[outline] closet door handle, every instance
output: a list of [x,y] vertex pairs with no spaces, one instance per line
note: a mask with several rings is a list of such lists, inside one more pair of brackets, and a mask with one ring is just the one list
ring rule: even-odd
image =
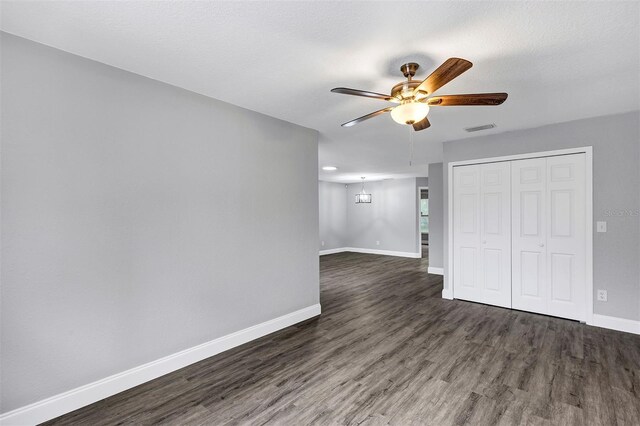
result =
[[544,243],[540,243],[539,246],[540,247],[544,247]]

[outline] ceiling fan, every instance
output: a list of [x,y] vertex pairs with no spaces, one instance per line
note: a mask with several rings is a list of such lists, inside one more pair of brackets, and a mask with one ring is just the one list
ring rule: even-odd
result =
[[349,127],[361,122],[385,113],[390,112],[393,120],[400,124],[407,125],[412,125],[415,131],[423,130],[431,126],[427,117],[430,106],[493,106],[502,104],[507,98],[507,93],[466,94],[433,96],[434,92],[472,67],[472,63],[464,59],[456,58],[449,58],[425,79],[421,82],[412,79],[420,65],[416,63],[408,63],[401,66],[400,70],[407,79],[393,86],[390,95],[341,87],[332,89],[331,92],[372,98],[395,103],[400,105],[385,108],[347,122],[342,124],[343,127]]

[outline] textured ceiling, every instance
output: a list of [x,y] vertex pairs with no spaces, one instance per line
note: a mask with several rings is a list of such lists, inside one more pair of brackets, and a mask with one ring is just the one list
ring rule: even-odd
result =
[[[442,161],[442,141],[640,109],[640,11],[638,2],[432,2],[412,3],[390,2],[69,2],[21,2],[3,1],[1,26],[4,31],[320,131],[319,165],[338,165],[338,172],[320,172],[321,180],[356,181],[362,175],[374,178],[427,175],[427,163]],[[438,94],[508,91],[509,99],[501,107],[467,107],[431,108],[431,128],[415,134],[414,166],[409,166],[409,128],[395,124],[389,116],[380,116],[358,126],[343,129],[338,124],[386,106],[386,102],[329,93],[330,88],[342,86],[388,93],[392,85],[403,78],[398,67],[408,60],[420,62],[418,77],[422,78],[451,55],[472,60],[475,67],[441,89]],[[498,128],[475,134],[467,134],[462,128],[496,122]]]

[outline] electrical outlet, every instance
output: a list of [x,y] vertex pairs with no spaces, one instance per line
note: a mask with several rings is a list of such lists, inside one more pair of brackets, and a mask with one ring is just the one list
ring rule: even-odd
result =
[[376,241],[376,245],[379,246],[380,245],[380,241]]
[[321,241],[321,245],[324,246],[325,246],[325,241]]
[[602,233],[606,233],[607,231],[607,222],[605,221],[597,221],[597,232]]
[[603,302],[607,302],[608,298],[607,290],[603,290],[599,289],[597,291],[597,300]]

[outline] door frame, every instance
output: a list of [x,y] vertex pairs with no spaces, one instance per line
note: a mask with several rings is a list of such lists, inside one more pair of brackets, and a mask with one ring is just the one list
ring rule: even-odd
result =
[[417,222],[418,244],[418,252],[420,256],[421,259],[422,257],[422,236],[420,227],[421,209],[420,201],[421,199],[421,190],[427,190],[430,188],[427,186],[418,186],[417,193]]
[[454,298],[453,283],[453,264],[454,260],[453,227],[453,168],[459,166],[508,161],[585,153],[585,161],[586,187],[585,192],[586,230],[586,269],[585,273],[586,287],[586,305],[585,320],[587,324],[593,324],[593,313],[594,309],[593,302],[593,151],[592,146],[581,147],[503,156],[451,162],[447,163],[448,175],[448,204],[447,222],[448,232],[448,253],[447,266],[445,273],[442,297],[450,300]]

